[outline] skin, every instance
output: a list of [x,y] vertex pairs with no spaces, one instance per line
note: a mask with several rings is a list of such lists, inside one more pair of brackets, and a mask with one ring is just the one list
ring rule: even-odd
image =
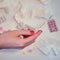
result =
[[[14,30],[12,31],[7,31],[1,34],[0,37],[0,47],[1,49],[8,48],[17,48],[21,49],[33,43],[34,41],[35,43],[35,39],[43,32],[40,30],[35,33],[33,32],[35,31],[29,30]],[[21,38],[20,35],[23,35],[24,37],[25,38]]]

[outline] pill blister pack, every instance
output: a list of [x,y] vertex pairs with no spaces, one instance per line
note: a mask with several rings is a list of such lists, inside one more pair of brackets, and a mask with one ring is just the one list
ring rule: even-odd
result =
[[[7,0],[2,1],[2,3],[0,3],[3,6],[0,6],[1,9],[0,10],[3,11],[3,14],[0,20],[0,24],[2,24],[3,22],[8,22],[8,20],[14,20],[15,19],[17,20],[18,24],[17,25],[16,28],[20,29],[19,28],[24,28],[25,29],[26,28],[27,29],[28,28],[29,29],[29,28],[33,30],[34,30],[41,27],[41,26],[44,25],[44,21],[42,19],[37,19],[37,18],[36,19],[32,17],[32,14],[33,16],[36,15],[35,12],[37,13],[36,11],[38,11],[37,8],[35,8],[35,3],[36,3],[37,6],[38,1],[35,1],[35,2],[34,1],[32,2],[31,0],[30,3],[33,3],[34,4],[34,7],[35,9],[34,10],[32,10],[33,7],[32,6],[33,6],[33,5],[30,4],[31,6],[30,7],[26,5],[26,1],[29,3],[29,1],[27,0],[22,1],[20,0],[20,1],[19,0],[18,1],[17,0],[12,0],[10,2]],[[40,8],[38,13],[41,13],[40,15],[43,14],[41,13],[42,12],[41,8]],[[25,3],[26,7],[24,5],[23,3]],[[34,12],[34,10],[37,10]],[[19,15],[19,16],[16,16],[16,15]],[[42,4],[40,4],[42,6]],[[21,20],[23,20],[22,22]],[[0,14],[1,15],[1,13]],[[14,17],[16,17],[14,18]],[[20,17],[22,17],[20,18]],[[30,19],[30,18],[32,18]],[[27,20],[25,21],[25,20]],[[39,21],[39,20],[41,20]],[[28,21],[26,22],[26,21]],[[25,2],[24,2],[25,1]],[[37,3],[36,2],[37,2]],[[29,4],[28,4],[29,5]],[[31,7],[32,7],[32,8]],[[30,9],[31,8],[31,9]],[[18,14],[19,13],[19,14]],[[37,20],[38,20],[38,21]],[[10,24],[10,23],[9,23]],[[4,24],[3,25],[4,25]]]
[[53,20],[49,20],[48,23],[48,25],[50,32],[54,32],[58,31],[58,30],[55,20],[51,19]]
[[[55,39],[50,37],[46,37],[45,35],[43,38],[40,38],[40,41],[38,42],[38,44],[35,45],[37,50],[45,56],[53,57],[53,56],[60,56],[60,48],[58,47],[60,45],[58,44],[59,41]],[[44,39],[43,39],[44,38]]]
[[0,8],[0,23],[1,25],[4,21],[5,23],[6,17],[6,13],[4,8]]
[[[16,0],[9,0],[11,1],[7,0],[0,0],[0,28],[4,28],[1,30],[0,29],[0,33],[1,33],[7,30],[11,30],[15,29],[16,24],[14,23],[13,18],[14,14],[17,12],[20,7],[20,6],[19,2],[20,4],[19,0],[18,1]],[[12,22],[12,23],[11,24],[11,22]]]
[[33,19],[22,19],[19,17],[15,17],[15,18],[14,22],[15,21],[17,25],[16,27],[19,29],[28,29],[37,30],[43,25],[44,25],[45,22],[43,20]]
[[[0,3],[2,6],[0,6],[2,8],[3,7],[3,9],[5,12],[6,17],[3,16],[3,20],[0,20],[2,24],[2,23],[5,22],[6,20],[13,20],[16,19],[18,21],[18,24],[17,24],[16,28],[22,28],[22,27],[27,29],[28,28],[35,30],[37,29],[38,30],[41,26],[44,25],[44,20],[41,18],[41,16],[44,16],[45,13],[45,11],[44,11],[46,8],[45,8],[44,3],[46,3],[47,0],[45,0],[43,1],[43,0],[39,1],[39,0],[33,1],[33,0],[31,1],[30,0],[28,1],[28,0],[23,0],[23,1],[22,0],[19,0],[17,1],[17,0],[12,0],[10,2],[8,0],[4,0]],[[25,3],[28,2],[28,4]],[[16,16],[16,15],[19,15],[19,16]],[[22,19],[23,21],[21,21]],[[40,8],[39,8],[40,5]],[[41,2],[39,3],[39,2]],[[30,6],[30,5],[32,5]],[[6,18],[6,17],[8,17]],[[14,18],[14,17],[16,17]],[[38,21],[37,20],[38,20]],[[27,22],[26,22],[27,21]],[[20,26],[20,27],[19,27]]]

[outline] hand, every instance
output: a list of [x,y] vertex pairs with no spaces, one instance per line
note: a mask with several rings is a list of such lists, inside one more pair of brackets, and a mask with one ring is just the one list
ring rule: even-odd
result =
[[[0,48],[23,48],[31,44],[31,43],[33,43],[38,36],[41,34],[42,31],[40,30],[38,32],[34,33],[34,31],[31,30],[13,30],[13,31],[7,31],[7,32],[5,32],[0,35]],[[22,35],[24,36],[24,38],[19,37]],[[26,37],[26,38],[25,37]]]

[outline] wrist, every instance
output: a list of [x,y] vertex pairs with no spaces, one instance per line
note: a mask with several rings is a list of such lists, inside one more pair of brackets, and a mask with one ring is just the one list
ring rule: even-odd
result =
[[4,44],[4,39],[0,34],[0,48],[4,48],[3,47],[5,43]]

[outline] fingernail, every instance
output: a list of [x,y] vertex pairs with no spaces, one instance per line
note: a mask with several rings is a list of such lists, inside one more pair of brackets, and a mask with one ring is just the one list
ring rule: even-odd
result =
[[33,36],[34,32],[32,29],[30,32]]

